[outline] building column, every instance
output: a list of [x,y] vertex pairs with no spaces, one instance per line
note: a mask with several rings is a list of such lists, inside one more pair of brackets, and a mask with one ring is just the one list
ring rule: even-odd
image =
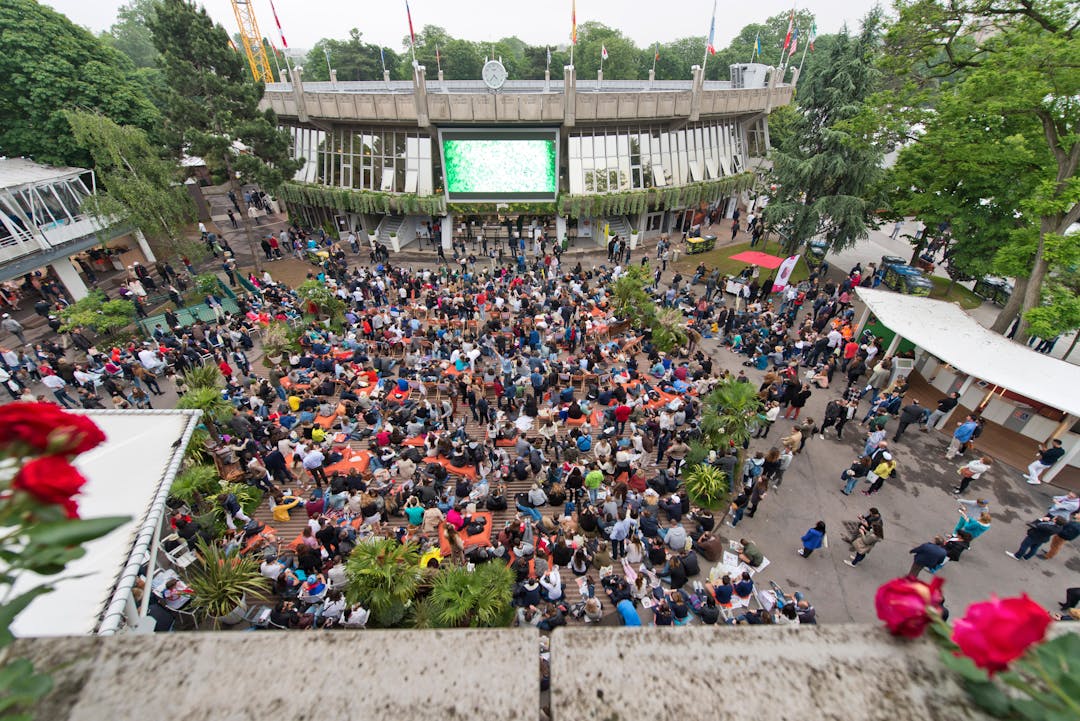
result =
[[862,313],[860,315],[855,327],[855,331],[853,337],[856,339],[860,337],[868,321],[870,314],[870,310],[868,306],[864,306]]
[[141,230],[137,229],[132,232],[140,249],[143,253],[148,264],[156,262],[156,257],[151,248],[145,236]]
[[558,215],[556,217],[556,242],[560,244],[567,235],[567,219]]
[[61,282],[70,295],[73,301],[77,301],[87,297],[89,291],[82,278],[77,271],[69,258],[63,258],[48,266],[53,269]]
[[448,213],[442,218],[441,231],[441,239],[442,247],[446,250],[452,250],[453,246],[453,236],[455,219],[453,213]]
[[890,342],[888,347],[885,353],[886,356],[893,356],[896,352],[899,346],[903,339],[900,334],[896,333],[893,338]]
[[[1056,463],[1039,476],[1045,482],[1053,480],[1061,470],[1077,459],[1080,454],[1080,442],[1076,442],[1070,447],[1065,449],[1065,455]],[[1078,419],[1076,415],[1067,414],[1065,418],[1052,435],[1051,439],[1060,437],[1068,431],[1076,423]]]

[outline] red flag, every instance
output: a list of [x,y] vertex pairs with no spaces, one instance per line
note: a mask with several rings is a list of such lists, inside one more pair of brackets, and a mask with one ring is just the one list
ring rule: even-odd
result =
[[283,33],[282,27],[277,15],[273,0],[270,0],[272,11],[279,33],[283,47],[288,48],[287,42]]
[[794,17],[795,11],[793,7],[790,15],[789,24],[786,34],[783,46],[783,49],[787,50],[791,46],[792,37],[794,26]]
[[576,0],[572,0],[572,24],[571,41],[572,45],[576,45],[577,39],[576,14]]
[[415,34],[411,17],[411,11],[408,4],[408,1],[406,0],[406,6],[409,28],[411,44],[414,49],[416,42],[415,38]]

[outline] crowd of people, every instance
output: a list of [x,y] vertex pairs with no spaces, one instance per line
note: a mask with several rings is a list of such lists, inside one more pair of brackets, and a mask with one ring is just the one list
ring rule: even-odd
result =
[[[39,379],[65,407],[150,407],[168,381],[184,393],[184,372],[210,363],[220,369],[233,414],[211,442],[248,482],[265,490],[271,523],[308,517],[299,545],[274,538],[228,494],[219,499],[231,530],[226,542],[262,557],[261,569],[280,595],[270,623],[278,627],[364,626],[368,610],[343,601],[344,563],[356,545],[374,537],[418,544],[424,566],[507,563],[513,571],[517,623],[550,629],[574,619],[592,623],[617,618],[627,625],[705,623],[814,623],[817,611],[807,600],[754,586],[767,560],[752,538],[724,538],[720,517],[691,503],[681,473],[701,436],[705,397],[721,383],[755,383],[762,407],[743,447],[709,449],[694,461],[722,469],[732,481],[728,528],[756,515],[810,441],[824,442],[831,428],[839,442],[849,422],[866,436],[862,449],[842,473],[837,492],[875,494],[901,472],[893,446],[911,426],[931,430],[957,403],[952,393],[931,410],[906,401],[907,379],[896,375],[879,339],[854,327],[853,288],[872,281],[858,266],[841,281],[817,274],[776,294],[748,274],[738,295],[729,296],[719,273],[701,267],[692,282],[657,272],[647,290],[658,303],[682,309],[690,338],[715,341],[738,371],[725,370],[702,346],[659,348],[651,330],[621,319],[612,286],[625,271],[621,249],[600,268],[562,265],[557,255],[537,252],[530,264],[472,263],[413,269],[374,262],[366,267],[351,263],[343,247],[292,228],[263,248],[270,260],[284,247],[326,249],[311,277],[331,291],[344,309],[333,319],[270,275],[250,276],[231,313],[214,294],[205,299],[217,320],[184,325],[169,311],[147,341],[103,350],[77,327],[67,335],[80,354],[73,362],[56,339],[18,350],[2,349],[4,382],[13,399],[34,399],[31,384]],[[913,550],[912,576],[954,561],[992,524],[984,501],[961,501],[961,517],[953,531]],[[296,346],[264,370],[253,364],[257,337],[277,322],[296,328]],[[875,506],[858,518],[848,536],[855,568],[885,536],[882,514]],[[1050,538],[1076,538],[1076,506],[1040,523],[1045,539],[1026,541],[1015,557],[1028,559]],[[957,424],[946,457],[964,452],[978,436],[979,420],[970,416]],[[804,560],[829,542],[823,520],[796,539]],[[991,465],[982,455],[959,468],[959,495]],[[821,422],[804,412],[811,396],[832,389]],[[203,531],[188,519],[176,518],[178,532],[190,541]],[[772,445],[770,428],[784,418],[793,423]]]

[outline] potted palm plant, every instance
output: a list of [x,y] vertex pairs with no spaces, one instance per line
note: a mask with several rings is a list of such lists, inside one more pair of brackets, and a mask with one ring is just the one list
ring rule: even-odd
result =
[[248,596],[261,596],[269,590],[267,579],[260,574],[258,562],[253,558],[243,556],[236,552],[228,553],[218,546],[200,542],[198,549],[200,560],[189,574],[188,585],[192,591],[191,609],[218,624],[234,624],[240,621],[247,609]]
[[262,345],[264,356],[264,365],[269,368],[281,363],[285,354],[288,350],[291,343],[287,325],[279,321],[272,323],[266,327],[262,341]]
[[415,544],[402,544],[393,539],[379,539],[358,544],[349,557],[345,568],[348,581],[346,596],[350,603],[360,602],[371,611],[373,624],[380,627],[390,627],[400,624],[405,617],[419,586],[422,574],[419,564],[419,553]]

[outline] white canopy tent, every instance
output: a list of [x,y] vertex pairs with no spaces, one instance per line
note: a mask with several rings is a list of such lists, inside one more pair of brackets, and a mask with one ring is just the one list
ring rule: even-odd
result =
[[964,373],[1074,416],[1080,416],[1080,367],[1034,351],[987,329],[953,303],[876,289],[857,288],[857,294],[871,312],[889,329]]
[[17,637],[80,635],[115,632],[123,623],[131,605],[129,601],[138,570],[155,549],[165,512],[165,501],[201,412],[180,410],[105,410],[84,412],[103,430],[107,440],[100,446],[80,456],[75,464],[88,481],[77,498],[82,518],[125,515],[132,519],[106,536],[84,544],[86,555],[70,563],[61,575],[48,578],[24,572],[14,586],[17,594],[48,581],[56,590],[37,598],[16,617],[11,629]]

